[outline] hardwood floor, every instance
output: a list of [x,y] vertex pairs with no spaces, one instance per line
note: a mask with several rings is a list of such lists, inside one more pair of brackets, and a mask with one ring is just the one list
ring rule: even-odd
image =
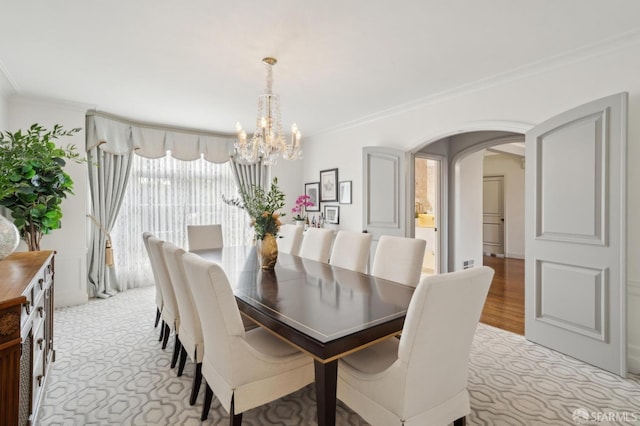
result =
[[494,269],[495,273],[480,320],[482,323],[523,335],[524,331],[524,260],[507,258],[500,258],[488,256],[483,256],[483,264]]

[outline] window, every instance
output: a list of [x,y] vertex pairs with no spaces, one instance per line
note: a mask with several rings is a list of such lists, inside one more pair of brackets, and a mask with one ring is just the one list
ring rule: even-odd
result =
[[142,233],[148,231],[163,240],[171,242],[181,247],[187,248],[187,238],[186,227],[190,224],[207,224],[222,223],[224,244],[228,246],[247,244],[250,240],[252,234],[245,211],[222,202],[222,195],[231,198],[239,196],[229,163],[215,164],[202,159],[194,161],[183,161],[175,159],[169,155],[159,159],[148,159],[134,154],[129,181],[120,211],[112,233],[114,252],[118,275],[118,280],[122,289],[144,286],[154,284],[147,253],[142,240]]

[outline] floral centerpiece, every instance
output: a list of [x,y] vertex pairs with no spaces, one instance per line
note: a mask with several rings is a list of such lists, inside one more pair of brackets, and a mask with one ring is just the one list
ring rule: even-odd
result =
[[306,207],[314,206],[314,202],[311,202],[311,197],[308,195],[301,195],[296,199],[295,206],[291,210],[295,215],[293,218],[294,221],[305,221],[306,217]]
[[241,190],[241,200],[236,199],[234,200],[222,199],[226,202],[246,210],[251,220],[250,225],[254,228],[258,249],[262,262],[262,269],[274,269],[278,254],[276,238],[281,226],[281,217],[286,215],[277,211],[284,206],[285,194],[277,187],[277,178],[274,178],[268,192],[260,186],[253,185],[247,190]]
[[259,186],[252,186],[248,191],[244,191],[242,195],[244,202],[244,207],[251,219],[251,225],[255,230],[255,235],[257,240],[263,240],[268,233],[274,237],[278,234],[281,224],[280,218],[286,215],[277,211],[284,206],[284,193],[277,187],[277,178],[274,178],[268,191]]

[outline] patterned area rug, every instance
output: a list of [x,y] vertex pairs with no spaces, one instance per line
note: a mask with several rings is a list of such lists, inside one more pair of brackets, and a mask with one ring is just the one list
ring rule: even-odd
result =
[[[165,351],[161,350],[157,330],[153,326],[155,310],[153,287],[127,291],[105,300],[93,300],[83,305],[55,310],[56,361],[53,365],[40,416],[42,425],[214,425],[228,424],[228,416],[214,397],[208,420],[204,423],[199,420],[204,392],[203,386],[195,407],[188,404],[194,366],[188,361],[183,376],[178,378],[170,366],[173,338]],[[466,423],[473,425],[556,425],[601,424],[640,425],[640,377],[633,376],[626,380],[527,341],[521,336],[480,324],[473,345],[469,378],[472,412]],[[314,386],[310,385],[287,397],[244,413],[243,425],[252,426],[275,425],[316,425]],[[367,425],[362,419],[339,401],[337,412],[337,425]]]

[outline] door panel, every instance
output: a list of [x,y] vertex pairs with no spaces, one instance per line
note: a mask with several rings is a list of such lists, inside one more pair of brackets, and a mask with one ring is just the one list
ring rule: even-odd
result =
[[395,149],[376,147],[364,147],[363,152],[363,224],[365,230],[373,235],[374,245],[381,235],[387,235],[406,236],[406,199],[405,192],[407,187],[406,164],[406,153]]
[[561,114],[533,128],[526,136],[526,206],[525,237],[526,243],[525,280],[525,338],[618,374],[626,376],[626,219],[626,94],[619,94],[592,102]]
[[483,178],[483,252],[491,254],[504,255],[504,176],[487,176]]

